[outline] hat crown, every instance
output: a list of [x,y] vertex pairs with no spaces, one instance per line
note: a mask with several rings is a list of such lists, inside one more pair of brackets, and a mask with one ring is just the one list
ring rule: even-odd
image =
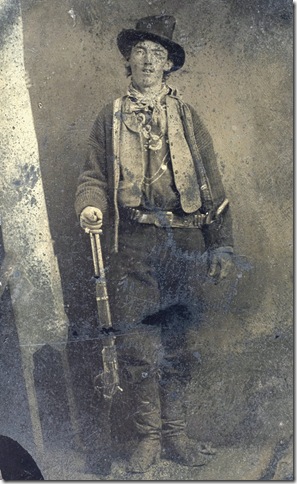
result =
[[143,18],[138,21],[136,25],[136,30],[149,33],[168,38],[168,39],[172,40],[173,34],[175,27],[176,21],[174,17],[169,15],[160,15],[158,16],[151,16]]

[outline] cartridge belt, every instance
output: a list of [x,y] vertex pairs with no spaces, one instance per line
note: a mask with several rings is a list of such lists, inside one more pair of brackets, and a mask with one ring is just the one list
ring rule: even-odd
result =
[[201,229],[205,225],[206,221],[207,215],[199,213],[191,214],[177,214],[173,212],[169,211],[160,211],[154,212],[137,209],[129,207],[121,207],[120,211],[120,215],[124,218],[137,223],[154,225],[161,228],[167,227],[178,228],[196,228]]

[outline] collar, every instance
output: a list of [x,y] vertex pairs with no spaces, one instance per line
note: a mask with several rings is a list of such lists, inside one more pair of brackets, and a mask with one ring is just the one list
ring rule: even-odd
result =
[[133,111],[136,109],[146,110],[151,109],[149,110],[154,110],[155,108],[160,109],[161,107],[161,103],[165,97],[171,90],[164,82],[159,92],[155,93],[142,93],[134,87],[132,82],[128,88],[127,95],[129,100],[132,105]]

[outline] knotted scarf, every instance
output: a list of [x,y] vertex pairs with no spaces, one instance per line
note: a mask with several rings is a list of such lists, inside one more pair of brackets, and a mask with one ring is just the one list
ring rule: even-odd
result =
[[125,116],[125,121],[129,128],[133,131],[141,132],[144,138],[145,146],[148,149],[155,151],[161,149],[162,143],[162,139],[166,132],[167,126],[165,96],[170,92],[170,88],[165,83],[158,93],[148,93],[144,94],[137,90],[131,83],[128,89],[127,96],[123,108],[123,113]]

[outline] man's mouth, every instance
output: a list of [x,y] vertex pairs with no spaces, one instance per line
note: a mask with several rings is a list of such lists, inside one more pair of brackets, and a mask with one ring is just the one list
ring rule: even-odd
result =
[[152,73],[155,71],[153,69],[145,68],[142,70],[144,73]]

